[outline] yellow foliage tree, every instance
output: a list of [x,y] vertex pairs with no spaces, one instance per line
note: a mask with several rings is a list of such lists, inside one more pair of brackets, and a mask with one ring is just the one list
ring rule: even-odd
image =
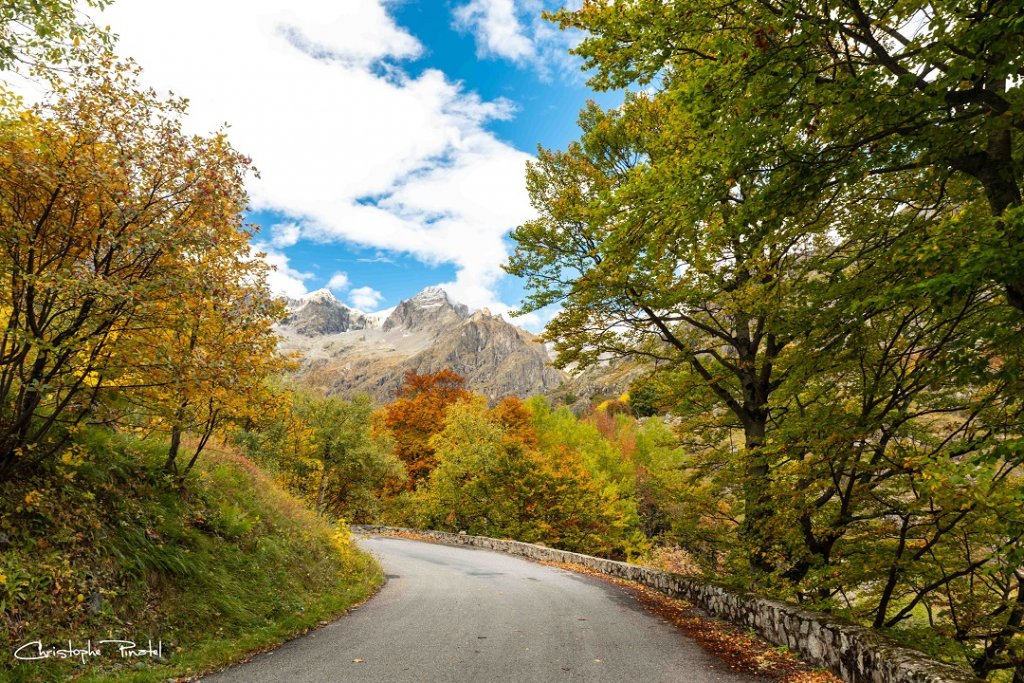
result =
[[172,429],[207,428],[248,400],[275,363],[270,325],[279,312],[266,293],[265,265],[249,256],[250,229],[242,225],[248,160],[232,148],[223,135],[191,136],[181,130],[184,100],[163,100],[137,85],[138,68],[108,59],[98,61],[56,88],[49,101],[27,109],[7,93],[0,98],[0,277],[6,285],[0,289],[0,477],[10,476],[21,465],[39,464],[54,456],[82,421],[117,422],[125,417],[122,397],[153,408]]
[[[144,416],[150,425],[170,432],[170,443],[165,468],[171,473],[188,473],[215,430],[227,421],[245,421],[250,415],[263,413],[277,397],[267,388],[266,379],[281,372],[288,362],[276,352],[276,337],[271,325],[284,314],[283,304],[266,291],[264,261],[248,257],[249,232],[240,228],[242,203],[228,204],[224,207],[235,212],[207,217],[201,224],[212,236],[205,252],[185,255],[181,262],[183,281],[189,288],[170,301],[161,302],[162,316],[169,324],[155,329],[145,337],[145,344],[159,353],[146,371],[148,381],[133,391],[133,396],[145,407]],[[183,433],[194,433],[198,439],[190,460],[180,469],[178,459]]]

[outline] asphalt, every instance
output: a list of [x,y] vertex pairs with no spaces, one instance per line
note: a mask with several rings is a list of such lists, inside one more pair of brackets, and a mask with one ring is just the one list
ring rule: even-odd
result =
[[627,591],[609,582],[485,550],[449,547],[402,539],[374,537],[360,540],[360,545],[380,559],[389,581],[373,599],[336,621],[246,663],[201,680],[210,683],[548,683],[553,682],[624,683],[753,683],[759,679],[736,673],[669,624],[642,608]]

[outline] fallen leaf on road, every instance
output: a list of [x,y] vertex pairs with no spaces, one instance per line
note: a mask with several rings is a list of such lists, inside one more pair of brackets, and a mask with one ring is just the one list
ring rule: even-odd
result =
[[640,604],[699,643],[703,647],[726,662],[735,671],[755,674],[778,683],[842,683],[838,677],[826,671],[818,670],[797,658],[786,649],[775,647],[733,625],[705,616],[684,601],[669,597],[649,587],[605,575],[584,566],[544,562],[540,563],[592,576],[627,589]]
[[356,658],[352,660],[355,664],[364,663],[364,660],[359,658]]

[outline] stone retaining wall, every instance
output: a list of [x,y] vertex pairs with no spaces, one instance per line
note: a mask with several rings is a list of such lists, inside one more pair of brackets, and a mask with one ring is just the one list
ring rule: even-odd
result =
[[813,666],[827,668],[849,683],[979,683],[977,679],[968,671],[932,660],[920,652],[899,646],[872,629],[843,622],[831,616],[802,609],[797,606],[747,593],[742,593],[682,576],[626,563],[521,542],[460,534],[376,526],[353,526],[353,533],[371,534],[412,533],[443,544],[484,548],[534,560],[582,565],[607,575],[643,584],[672,597],[680,598],[714,616],[743,627],[752,629],[769,642],[787,647]]

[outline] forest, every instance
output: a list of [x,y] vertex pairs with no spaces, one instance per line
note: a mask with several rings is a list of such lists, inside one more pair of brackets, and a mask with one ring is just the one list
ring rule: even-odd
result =
[[[990,680],[1024,683],[1024,181],[1024,15],[1016,2],[730,1],[595,0],[548,15],[548,20],[585,36],[577,46],[595,90],[625,92],[621,107],[586,106],[579,114],[579,139],[561,150],[540,148],[525,175],[536,217],[515,228],[506,270],[528,286],[520,313],[555,311],[544,332],[558,367],[577,372],[615,361],[641,370],[626,392],[576,412],[543,396],[491,400],[473,393],[452,370],[408,375],[390,403],[325,395],[292,381],[297,359],[278,355],[274,326],[286,312],[267,284],[270,265],[252,254],[246,184],[252,161],[232,146],[226,130],[195,136],[182,127],[188,103],[143,87],[138,66],[110,55],[106,32],[80,21],[70,2],[52,0],[0,9],[0,66],[30,69],[49,91],[37,104],[0,89],[0,622],[13,634],[29,636],[48,620],[71,629],[146,608],[126,598],[134,587],[198,577],[196,554],[168,549],[215,536],[254,552],[281,526],[216,491],[278,484],[318,515],[317,541],[347,549],[344,523],[376,523],[510,538],[645,564],[796,602],[864,624]],[[146,533],[117,532],[125,494],[181,515],[181,528],[154,507],[130,508]],[[104,542],[117,553],[119,568],[91,569]],[[110,515],[90,530],[73,511]],[[239,627],[251,616],[238,602]]]

